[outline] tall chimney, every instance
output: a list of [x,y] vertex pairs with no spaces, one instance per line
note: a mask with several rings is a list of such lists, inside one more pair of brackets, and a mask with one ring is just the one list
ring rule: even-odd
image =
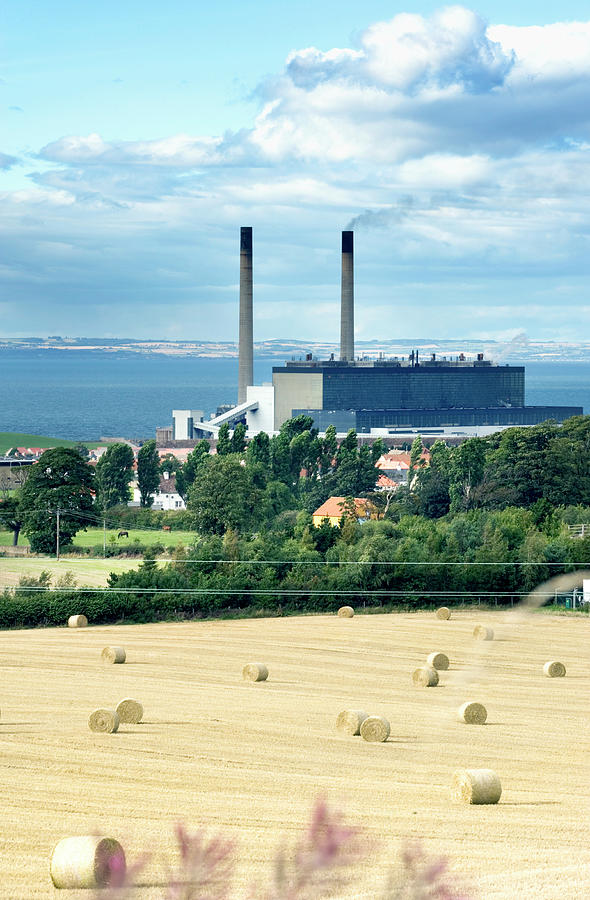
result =
[[342,231],[341,305],[341,343],[340,356],[341,360],[354,360],[354,272],[353,249],[353,231]]
[[253,286],[252,263],[252,227],[241,227],[240,234],[240,288],[239,311],[239,349],[238,372],[238,404],[246,401],[247,386],[253,385]]

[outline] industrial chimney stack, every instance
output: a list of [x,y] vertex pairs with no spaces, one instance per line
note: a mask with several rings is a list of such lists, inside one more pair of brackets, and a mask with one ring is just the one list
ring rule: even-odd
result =
[[354,271],[353,248],[353,231],[342,231],[341,307],[341,343],[340,356],[341,360],[354,360]]
[[240,238],[240,287],[239,310],[239,350],[238,373],[238,405],[246,401],[247,386],[253,385],[253,285],[252,262],[252,227],[241,227]]

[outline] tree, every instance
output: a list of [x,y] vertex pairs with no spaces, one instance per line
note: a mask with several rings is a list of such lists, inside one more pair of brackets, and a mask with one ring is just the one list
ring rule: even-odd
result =
[[254,525],[258,516],[258,507],[261,495],[260,490],[254,485],[249,468],[242,465],[238,455],[223,456],[215,455],[208,459],[198,470],[190,492],[187,507],[194,512],[196,528],[203,533],[223,535],[227,529],[244,530]]
[[97,462],[95,479],[96,489],[96,503],[98,507],[104,510],[120,503],[126,504],[129,499],[129,484],[133,475],[134,454],[132,449],[129,445],[122,443],[116,443],[110,445]]
[[137,461],[137,469],[138,485],[140,493],[140,505],[143,507],[151,507],[154,499],[153,494],[157,491],[160,482],[159,463],[159,459],[156,447],[156,441],[153,439],[144,443],[138,452]]
[[89,450],[87,446],[81,442],[77,442],[74,447],[84,460],[87,461],[90,455]]
[[451,511],[467,510],[473,507],[474,501],[474,491],[481,483],[484,477],[486,450],[486,444],[484,440],[477,438],[470,438],[451,451],[450,466],[449,465],[450,484]]
[[329,425],[326,430],[325,433],[321,448],[321,466],[322,472],[329,471],[332,467],[338,450],[336,431],[334,425]]
[[13,532],[13,546],[17,546],[20,531],[22,527],[22,514],[19,500],[13,496],[0,501],[0,524],[9,530]]
[[207,439],[202,439],[188,456],[185,463],[176,474],[176,488],[181,497],[186,501],[190,488],[194,481],[197,472],[200,466],[209,455],[210,447]]
[[230,451],[233,453],[243,453],[245,449],[246,426],[240,422],[238,422],[235,427],[230,442]]
[[261,431],[252,438],[248,445],[246,453],[246,461],[248,466],[260,464],[267,470],[270,464],[270,439],[267,433]]
[[229,433],[229,424],[225,421],[219,428],[217,440],[217,455],[221,456],[228,455],[231,451],[231,443]]
[[421,435],[418,435],[414,440],[411,447],[410,456],[410,460],[408,478],[408,484],[411,486],[417,471],[422,466],[423,462],[422,458],[423,446]]
[[414,481],[414,489],[419,501],[418,509],[421,514],[429,518],[437,518],[446,514],[449,510],[450,501],[449,486],[450,450],[444,441],[438,440],[432,445],[431,452],[430,465],[419,469]]
[[59,534],[60,548],[69,545],[78,530],[83,529],[93,508],[92,490],[95,473],[75,449],[55,448],[44,452],[32,470],[21,492],[21,510],[23,518],[23,529],[28,536],[33,552],[53,553],[56,549],[56,533],[57,513],[59,509]]
[[172,475],[176,476],[182,467],[181,462],[171,453],[166,453],[161,459],[159,465],[159,471],[162,476],[167,472],[169,476]]
[[381,456],[387,453],[387,447],[383,439],[379,436],[373,443],[371,447],[371,453],[373,464],[375,464],[379,460]]

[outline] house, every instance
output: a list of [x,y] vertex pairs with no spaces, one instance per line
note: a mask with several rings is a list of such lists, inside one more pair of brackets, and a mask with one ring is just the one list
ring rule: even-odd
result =
[[[408,483],[410,470],[410,462],[411,456],[409,452],[399,451],[392,450],[382,455],[377,461],[375,465],[381,474],[397,485]],[[423,449],[420,460],[420,466],[429,465],[430,455],[428,449]],[[378,484],[383,489],[383,484],[379,479]]]
[[[175,477],[168,474],[170,473],[165,473],[161,479],[158,490],[153,494],[154,500],[151,508],[155,510],[162,510],[166,511],[175,510],[186,509],[186,505],[183,499],[176,489]],[[133,489],[133,501],[127,504],[131,506],[138,506],[140,503],[140,492],[136,483]]]
[[[320,527],[324,519],[328,519],[332,526],[339,526],[342,517],[345,512],[348,498],[342,497],[331,497],[322,504],[312,515],[313,527]],[[377,518],[377,511],[374,505],[366,499],[360,498],[353,498],[356,512],[356,518],[358,522],[362,522]]]

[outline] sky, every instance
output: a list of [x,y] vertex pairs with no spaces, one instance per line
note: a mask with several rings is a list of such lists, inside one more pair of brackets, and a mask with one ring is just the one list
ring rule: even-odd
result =
[[524,332],[533,340],[590,340],[590,9],[586,0],[484,0],[477,6],[446,6],[431,2],[320,0],[197,3],[187,0],[81,3],[77,0],[7,0],[0,23],[0,338],[45,335],[232,341],[238,337],[239,228],[254,227],[254,339],[339,340],[340,231],[355,230],[355,339],[406,337],[510,339]]

